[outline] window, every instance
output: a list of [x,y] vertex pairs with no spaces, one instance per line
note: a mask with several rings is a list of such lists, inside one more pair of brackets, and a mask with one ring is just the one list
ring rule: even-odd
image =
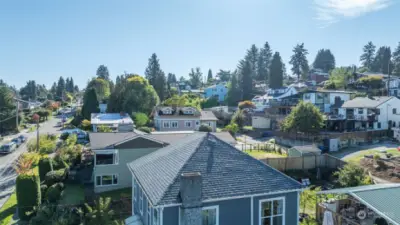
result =
[[118,164],[118,158],[117,153],[111,153],[107,154],[97,154],[95,155],[96,159],[95,158],[96,163],[94,164],[99,165],[107,165]]
[[146,201],[148,202],[147,208],[148,216],[147,217],[148,221],[147,219],[147,224],[152,224],[150,223],[151,221],[151,206],[149,202],[150,201]]
[[379,121],[377,124],[377,128],[380,129],[381,127],[381,123]]
[[285,205],[284,198],[278,198],[274,199],[266,200],[261,200],[260,203],[260,212],[259,225],[284,225],[284,215],[285,217],[284,209]]
[[153,225],[159,225],[159,222],[158,213],[157,209],[153,209]]
[[311,95],[309,94],[305,94],[304,97],[304,99],[310,99],[311,97]]
[[196,125],[199,125],[200,122],[198,121],[196,121]]
[[358,114],[363,114],[363,109],[361,108],[358,109]]
[[193,114],[193,110],[185,110],[185,112],[183,113],[188,114]]
[[102,186],[117,185],[118,183],[118,175],[114,174],[115,175],[104,175],[96,176],[96,186]]
[[376,111],[376,115],[380,115],[380,109],[376,109],[375,113]]
[[393,123],[392,127],[396,127],[396,122],[394,120]]
[[178,122],[176,121],[172,121],[171,123],[171,127],[174,128],[178,128]]
[[136,183],[135,179],[133,179],[133,186],[132,184],[133,191],[133,197],[135,203],[136,201],[136,194],[137,190]]
[[204,207],[202,210],[202,225],[218,225],[219,223],[219,213],[218,206],[213,206],[209,207]]
[[170,126],[170,122],[168,121],[163,121],[163,127],[165,128],[169,128]]
[[190,121],[185,121],[185,127],[191,127],[192,126],[192,122]]
[[397,108],[393,108],[392,111],[393,114],[397,114]]
[[144,191],[140,190],[139,197],[139,210],[142,216],[143,214],[143,207],[144,209],[143,204],[144,204],[143,199],[143,192]]

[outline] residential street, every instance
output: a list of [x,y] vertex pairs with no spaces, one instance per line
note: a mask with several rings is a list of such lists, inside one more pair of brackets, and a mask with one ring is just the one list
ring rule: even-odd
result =
[[[20,132],[20,134],[12,136],[13,137],[21,135],[21,134],[27,137],[27,141],[20,146],[16,151],[10,154],[6,155],[0,155],[0,209],[5,202],[14,190],[15,186],[16,173],[13,167],[13,164],[18,157],[24,152],[27,151],[26,144],[27,146],[27,142],[33,138],[36,138],[36,131],[29,133]],[[39,130],[42,134],[46,133],[55,134],[60,133],[59,128],[55,127],[55,126],[59,120],[58,118],[53,118],[48,121],[42,124]]]

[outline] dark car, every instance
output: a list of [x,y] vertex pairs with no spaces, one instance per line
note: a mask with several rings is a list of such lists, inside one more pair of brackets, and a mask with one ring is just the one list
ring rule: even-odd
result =
[[13,141],[16,145],[16,147],[19,147],[22,143],[20,139],[18,138],[14,138],[13,140],[12,138],[12,143]]
[[22,143],[26,142],[27,138],[25,136],[21,135],[17,138],[19,138],[21,142]]

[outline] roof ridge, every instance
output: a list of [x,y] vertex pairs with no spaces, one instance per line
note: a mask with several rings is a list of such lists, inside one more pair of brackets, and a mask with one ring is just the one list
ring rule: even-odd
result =
[[[193,157],[193,156],[197,151],[199,148],[204,142],[204,140],[207,140],[209,135],[209,133],[208,133],[200,138],[204,139],[203,140],[199,142],[199,143],[196,147],[196,148],[192,153],[187,159],[185,163],[183,163],[181,168],[179,170],[175,175],[174,179],[172,181],[165,190],[163,194],[161,196],[159,200],[154,204],[156,205],[164,198],[166,194],[171,188],[171,187],[176,181],[179,177],[183,168],[186,164],[186,162],[190,161]],[[191,143],[190,141],[189,144]]]

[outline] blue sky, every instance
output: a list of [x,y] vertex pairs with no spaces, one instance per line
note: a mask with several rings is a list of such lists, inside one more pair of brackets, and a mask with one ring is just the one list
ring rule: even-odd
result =
[[61,76],[70,77],[82,88],[95,73],[100,63],[107,66],[113,79],[126,71],[143,75],[150,55],[155,52],[160,59],[162,69],[167,73],[171,72],[179,76],[187,76],[191,68],[200,67],[205,75],[210,67],[214,73],[221,69],[234,69],[251,44],[263,45],[267,40],[274,51],[279,51],[285,63],[289,61],[292,49],[295,44],[303,42],[309,51],[308,60],[312,62],[319,48],[329,48],[335,54],[337,65],[357,64],[363,45],[372,40],[377,46],[388,45],[394,48],[400,40],[400,31],[397,27],[400,20],[398,0],[228,0],[204,0],[200,1],[174,0],[137,1],[129,0],[110,1],[106,0],[79,0],[59,1],[49,0],[23,1],[0,1],[0,79],[18,87],[23,86],[30,78],[48,87]]

